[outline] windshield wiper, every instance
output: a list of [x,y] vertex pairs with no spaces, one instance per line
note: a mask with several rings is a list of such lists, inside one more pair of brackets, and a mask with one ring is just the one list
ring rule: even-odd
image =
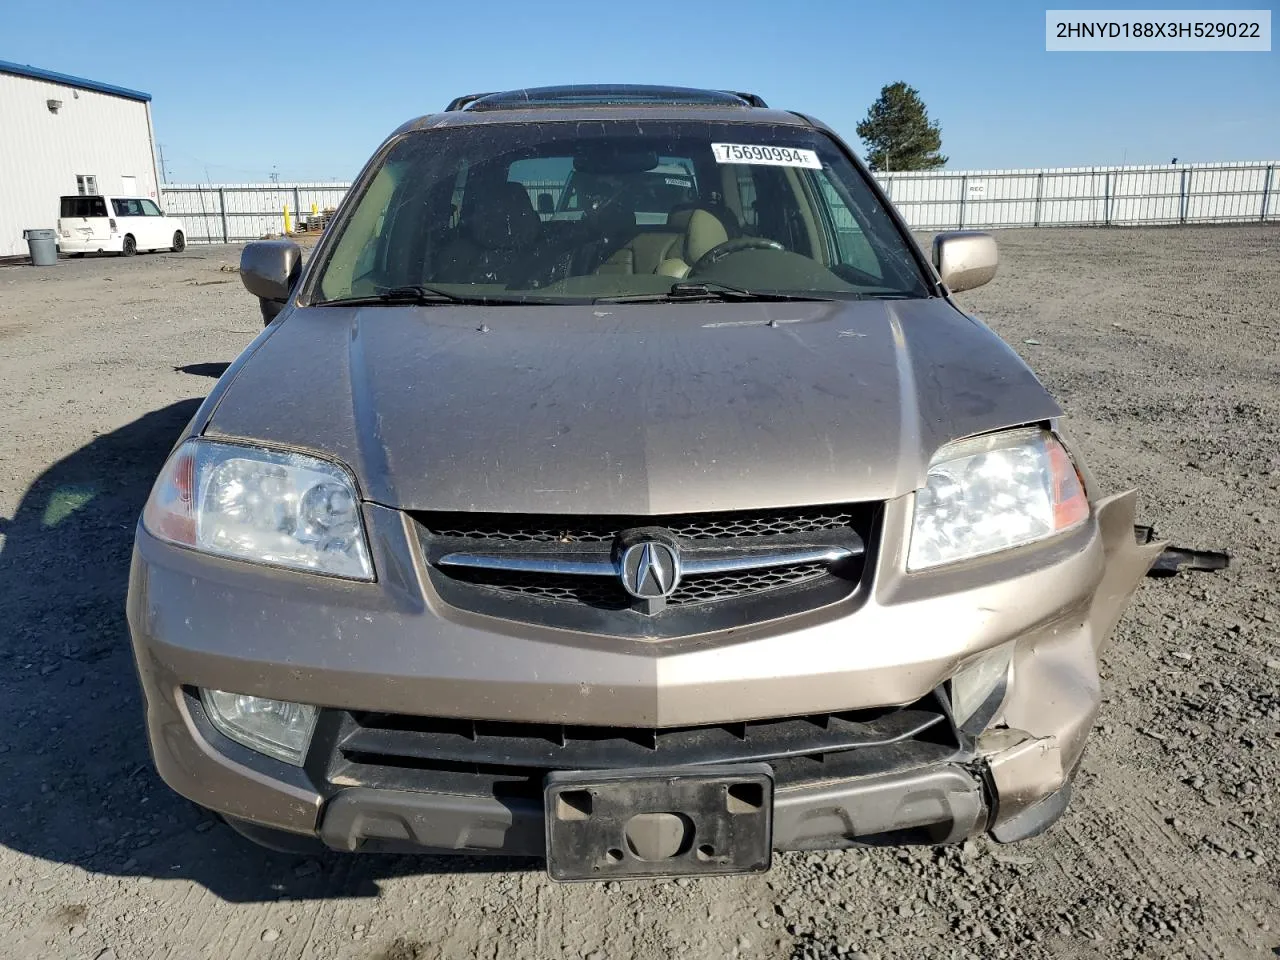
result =
[[742,300],[796,301],[831,301],[833,297],[814,294],[761,291],[753,291],[717,281],[681,281],[673,284],[669,291],[672,296],[713,296],[719,299]]
[[630,303],[710,300],[744,302],[828,302],[837,298],[827,295],[765,291],[754,291],[713,280],[677,281],[664,293],[640,294],[595,298],[594,303]]
[[416,284],[389,288],[372,294],[316,301],[315,306],[336,305],[352,306],[369,305],[394,305],[491,304],[507,304],[517,302],[510,299],[460,295],[430,286]]

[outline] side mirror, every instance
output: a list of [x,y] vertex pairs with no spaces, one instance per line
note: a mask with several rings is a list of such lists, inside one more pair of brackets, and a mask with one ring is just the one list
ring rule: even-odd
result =
[[554,200],[550,193],[539,193],[537,196],[537,211],[540,215],[549,216],[554,214]]
[[937,234],[933,242],[933,263],[944,285],[953,293],[975,288],[988,283],[995,275],[998,264],[998,253],[995,239],[989,234],[972,231],[955,231]]
[[241,279],[248,292],[259,298],[264,323],[268,323],[282,311],[300,275],[302,255],[300,247],[292,240],[264,240],[248,243],[242,251],[240,266]]

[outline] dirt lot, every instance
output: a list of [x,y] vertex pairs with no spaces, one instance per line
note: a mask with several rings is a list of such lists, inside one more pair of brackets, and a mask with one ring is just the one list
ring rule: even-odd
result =
[[298,859],[252,848],[166,790],[149,767],[122,608],[133,522],[169,445],[215,377],[259,328],[256,309],[231,272],[235,248],[193,248],[184,255],[63,262],[51,269],[0,267],[0,518],[0,623],[4,624],[0,701],[0,955],[10,958],[333,957],[386,960],[464,957],[1245,957],[1280,955],[1280,583],[1276,544],[1280,501],[1280,228],[1183,229],[1140,231],[1021,231],[1000,236],[1005,262],[992,285],[962,298],[1023,353],[1065,405],[1073,430],[1106,488],[1140,487],[1142,515],[1179,543],[1231,550],[1230,571],[1146,581],[1105,656],[1106,701],[1071,810],[1050,834],[1011,848],[980,841],[955,850],[891,849],[780,857],[766,878],[557,887],[533,863],[399,858]]

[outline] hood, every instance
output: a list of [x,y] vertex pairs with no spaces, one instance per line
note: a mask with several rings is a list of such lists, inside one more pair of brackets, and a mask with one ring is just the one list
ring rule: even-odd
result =
[[344,461],[356,474],[366,499],[402,509],[547,513],[660,514],[889,499],[920,487],[931,455],[950,439],[1058,416],[1061,411],[1020,358],[989,329],[941,299],[911,301],[495,307],[335,307],[294,309],[238,370],[216,407],[205,434],[302,448]]

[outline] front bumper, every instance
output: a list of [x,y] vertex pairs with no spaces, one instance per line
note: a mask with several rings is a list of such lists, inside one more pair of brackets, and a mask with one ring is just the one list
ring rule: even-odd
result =
[[351,710],[522,722],[666,728],[821,713],[914,702],[938,687],[966,660],[999,643],[1016,642],[1012,682],[990,729],[957,760],[778,790],[774,832],[776,849],[838,846],[861,840],[951,842],[989,829],[1002,841],[1035,833],[1060,813],[1100,699],[1096,654],[1161,545],[1136,546],[1132,534],[1133,494],[1098,503],[1095,521],[1054,543],[921,576],[904,576],[893,533],[909,522],[908,503],[886,505],[886,537],[871,595],[793,618],[709,635],[658,642],[620,640],[509,624],[450,608],[434,597],[400,513],[372,506],[367,513],[379,583],[334,582],[207,557],[156,542],[140,529],[131,573],[129,620],[146,703],[152,752],[162,778],[182,796],[234,818],[296,834],[317,836],[338,849],[393,844],[479,852],[542,853],[540,806],[531,802],[343,784],[250,752],[212,733],[193,713],[187,687],[208,687]]

